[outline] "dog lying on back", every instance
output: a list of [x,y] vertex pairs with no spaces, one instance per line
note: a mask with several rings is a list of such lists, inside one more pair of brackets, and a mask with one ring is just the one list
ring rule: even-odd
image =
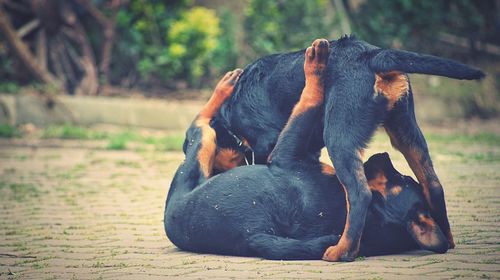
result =
[[[307,49],[303,66],[306,79],[300,100],[295,106],[285,127],[279,136],[277,144],[271,154],[270,164],[235,167],[213,177],[214,171],[222,166],[229,166],[225,152],[216,143],[216,131],[209,125],[225,100],[229,98],[242,70],[231,71],[218,84],[213,95],[187,131],[184,149],[186,159],[176,172],[167,197],[164,216],[164,224],[167,237],[178,247],[187,251],[289,260],[300,259],[321,259],[330,247],[338,243],[345,226],[350,221],[346,218],[349,210],[345,190],[335,175],[332,167],[321,163],[316,156],[305,149],[309,144],[315,126],[321,119],[324,96],[324,80],[329,53],[328,41],[318,39]],[[379,154],[371,157],[364,165],[364,171],[375,196],[370,204],[360,248],[363,255],[372,255],[394,253],[420,248],[442,253],[448,249],[448,241],[432,218],[421,187],[409,177],[402,175],[394,169],[387,154]]]
[[[331,261],[353,260],[357,254],[372,193],[363,169],[363,151],[377,127],[383,125],[394,147],[403,153],[421,186],[426,200],[430,206],[432,216],[448,239],[449,248],[454,248],[454,243],[447,216],[443,188],[433,167],[426,141],[416,122],[410,80],[406,73],[417,73],[443,76],[456,79],[481,79],[485,73],[449,59],[398,50],[382,49],[351,37],[345,37],[330,43],[331,50],[324,76],[325,98],[322,117],[315,122],[308,145],[302,148],[308,150],[311,156],[319,156],[320,149],[325,146],[337,172],[338,178],[346,188],[349,202],[348,221],[338,245],[330,250],[326,258]],[[244,151],[241,146],[253,151],[256,163],[265,164],[278,140],[278,136],[285,126],[305,84],[303,66],[304,50],[295,52],[273,55],[262,58],[247,66],[236,87],[234,93],[222,107],[211,123],[217,132],[218,143],[224,143],[228,161],[234,166],[242,163]]]

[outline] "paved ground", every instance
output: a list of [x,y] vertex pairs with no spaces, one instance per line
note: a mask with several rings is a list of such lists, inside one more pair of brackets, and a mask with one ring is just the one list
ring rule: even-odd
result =
[[[498,135],[481,135],[474,137],[436,134],[429,139],[435,165],[445,188],[450,220],[458,247],[443,256],[420,251],[405,254],[361,259],[351,263],[329,263],[321,261],[269,261],[259,259],[195,254],[179,251],[165,238],[162,221],[164,201],[172,175],[182,158],[180,152],[158,153],[143,151],[110,151],[99,148],[99,143],[94,145],[73,140],[58,141],[43,148],[28,145],[22,140],[0,140],[0,279],[129,279],[178,277],[183,279],[200,278],[227,278],[318,279],[322,278],[365,279],[479,278],[500,279],[500,145]],[[391,149],[387,139],[379,133],[367,153],[389,150],[397,168],[410,175],[409,169],[400,155]]]

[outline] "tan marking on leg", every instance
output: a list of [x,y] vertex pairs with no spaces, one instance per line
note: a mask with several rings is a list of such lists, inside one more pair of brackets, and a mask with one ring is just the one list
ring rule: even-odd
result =
[[418,152],[414,150],[409,147],[404,147],[398,142],[396,137],[389,131],[391,130],[385,129],[390,138],[391,144],[403,154],[407,161],[410,167],[417,178],[418,182],[421,184],[424,196],[429,205],[432,211],[433,207],[432,202],[430,197],[429,184],[423,168],[421,164],[422,155]]
[[211,97],[202,109],[199,114],[199,118],[205,118],[209,119],[213,118],[218,111],[222,105],[231,95],[233,91],[234,87],[240,76],[244,71],[240,69],[236,69],[236,70],[228,72],[218,83]]
[[219,110],[222,105],[231,95],[235,85],[243,71],[240,69],[236,69],[236,70],[228,72],[218,83],[211,97],[201,110],[195,121],[195,126],[200,128],[202,133],[201,140],[201,146],[198,152],[198,160],[202,171],[206,178],[210,177],[213,171],[216,148],[216,133],[210,126],[210,122]]
[[323,260],[335,262],[341,260],[342,255],[349,251],[351,247],[353,241],[346,235],[349,229],[350,223],[349,212],[350,214],[350,205],[347,190],[343,184],[340,185],[343,187],[345,193],[346,205],[346,221],[343,233],[337,245],[329,246],[326,250],[323,256]]
[[[323,78],[322,76],[326,68],[326,64],[328,60],[328,51],[329,53],[328,42],[326,39],[316,39],[313,43],[311,47],[307,48],[305,53],[304,70],[306,80],[304,89],[298,102],[294,107],[288,120],[278,139],[278,143],[282,135],[286,134],[291,124],[295,118],[303,114],[307,111],[322,104],[324,99],[324,89]],[[267,159],[267,163],[271,163],[272,161],[273,152],[271,152]],[[320,47],[320,42],[322,41],[326,42],[326,48]]]
[[394,72],[383,73],[379,73],[375,75],[375,79],[374,90],[376,94],[379,93],[383,94],[388,100],[388,110],[392,109],[394,105],[399,99],[402,96],[409,91],[409,84],[407,76],[401,72],[393,71]]
[[322,173],[329,176],[333,176],[337,173],[336,172],[334,168],[334,167],[328,164],[320,162],[322,169]]
[[215,131],[211,128],[209,124],[209,120],[205,119],[198,119],[194,124],[201,129],[202,133],[200,150],[198,152],[198,159],[200,167],[205,177],[208,178],[210,177],[212,173],[216,149],[216,135]]

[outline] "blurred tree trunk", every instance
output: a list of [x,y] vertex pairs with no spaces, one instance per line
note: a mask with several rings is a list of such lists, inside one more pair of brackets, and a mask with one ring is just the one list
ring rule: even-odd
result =
[[76,0],[81,6],[85,8],[96,21],[100,24],[103,29],[103,35],[101,47],[101,54],[99,68],[99,77],[102,84],[107,84],[108,80],[109,70],[109,66],[111,61],[112,51],[115,39],[115,35],[116,17],[118,13],[120,7],[128,3],[128,0],[113,0],[109,1],[107,6],[110,10],[110,15],[111,16],[107,17],[98,9],[95,6],[90,0]]
[[342,0],[331,0],[331,2],[334,7],[336,11],[337,16],[339,17],[341,28],[341,33],[349,35],[352,31],[350,22],[349,15],[345,6]]
[[[5,38],[11,51],[34,79],[43,83],[63,85],[67,92],[79,95],[97,95],[102,84],[106,84],[107,80],[115,35],[115,27],[116,17],[120,7],[128,0],[112,0],[104,1],[103,7],[98,8],[89,0],[60,1],[56,0],[0,0],[0,31],[5,34]],[[96,20],[102,31],[100,61],[98,66],[94,51],[80,17],[89,15]],[[100,9],[105,8],[110,12],[109,18]],[[80,11],[77,15],[76,11]]]
[[9,16],[5,12],[1,4],[0,6],[0,29],[5,37],[6,42],[7,41],[10,50],[29,72],[35,79],[41,82],[49,84],[57,84],[55,77],[48,71],[37,63],[37,59],[34,57],[29,48],[21,39],[18,33],[15,29],[11,24]]

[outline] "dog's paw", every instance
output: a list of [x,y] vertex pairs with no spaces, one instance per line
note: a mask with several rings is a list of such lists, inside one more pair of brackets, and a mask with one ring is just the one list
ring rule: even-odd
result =
[[305,58],[304,69],[306,77],[315,76],[321,77],[325,71],[328,60],[329,52],[329,42],[325,39],[317,39],[313,42],[312,46],[306,49]]
[[340,242],[338,245],[328,247],[323,255],[323,260],[333,262],[349,262],[354,260],[356,256],[356,254],[349,251],[347,247],[342,245]]
[[239,78],[243,72],[243,70],[238,68],[232,71],[227,72],[224,76],[218,83],[216,86],[215,90],[215,94],[219,95],[226,98],[230,96],[232,94],[234,87],[236,84]]

